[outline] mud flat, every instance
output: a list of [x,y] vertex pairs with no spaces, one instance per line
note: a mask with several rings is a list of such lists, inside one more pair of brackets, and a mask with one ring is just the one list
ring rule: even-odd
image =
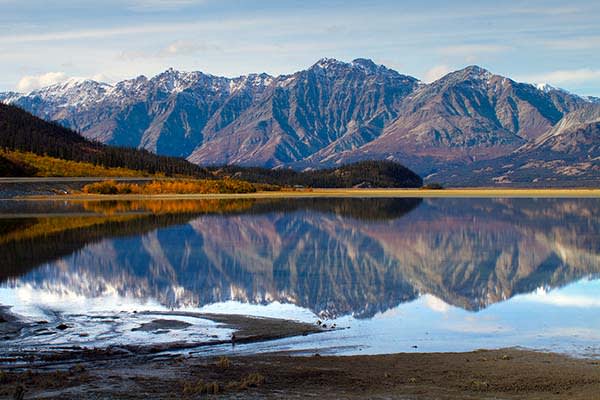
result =
[[[208,395],[221,398],[301,398],[338,399],[389,398],[412,399],[595,399],[600,391],[600,360],[571,358],[563,355],[514,349],[484,350],[462,353],[408,353],[366,356],[324,356],[304,351],[300,353],[286,352],[244,355],[216,356],[204,351],[212,346],[234,346],[238,343],[253,343],[300,335],[317,334],[325,329],[313,324],[276,319],[233,315],[164,311],[148,313],[153,321],[140,325],[142,330],[170,330],[185,329],[187,325],[178,321],[177,317],[206,319],[231,329],[236,336],[199,343],[179,342],[145,344],[139,343],[101,348],[58,348],[23,357],[17,353],[2,355],[0,362],[0,398],[63,399],[97,398],[108,399],[172,399],[199,398]],[[21,321],[3,306],[0,310],[2,334],[14,342],[19,340],[19,331],[29,329],[34,322]]]
[[284,354],[235,357],[135,357],[81,362],[77,364],[3,371],[1,375],[0,397],[10,399],[15,393],[24,392],[25,398],[64,399],[95,398],[120,399],[144,399],[153,398],[168,399],[201,398],[209,394],[214,398],[273,398],[361,399],[365,398],[440,399],[596,399],[600,390],[600,362],[586,359],[574,359],[559,355],[510,349],[464,353],[400,354],[373,356],[315,356],[301,357]]
[[[135,312],[132,316],[148,317],[147,321],[130,330],[144,332],[159,339],[143,341],[139,339],[134,341],[101,346],[87,345],[68,341],[57,345],[48,345],[44,343],[47,337],[59,332],[67,333],[76,329],[76,321],[67,318],[52,322],[21,319],[16,315],[11,313],[8,307],[0,306],[0,334],[4,341],[0,347],[0,370],[16,370],[24,368],[61,368],[79,363],[93,363],[97,361],[140,357],[184,351],[200,353],[215,346],[244,344],[268,341],[296,336],[303,336],[327,331],[315,324],[281,319],[238,315],[169,311]],[[183,340],[173,340],[169,334],[190,327],[192,323],[181,321],[176,317],[184,317],[196,322],[206,321],[214,325],[211,333]],[[128,316],[121,314],[121,316],[111,315],[90,317],[99,319],[99,324],[113,323]],[[79,336],[88,335],[80,331]],[[224,335],[223,331],[232,333]]]

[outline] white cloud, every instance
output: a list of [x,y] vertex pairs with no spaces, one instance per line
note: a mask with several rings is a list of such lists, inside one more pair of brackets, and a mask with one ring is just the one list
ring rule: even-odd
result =
[[522,14],[545,15],[564,16],[570,14],[577,14],[585,11],[579,7],[565,6],[553,7],[543,6],[541,7],[517,7],[509,10],[509,14]]
[[452,70],[449,66],[445,65],[437,65],[439,66],[435,66],[427,71],[425,73],[423,80],[427,83],[429,83],[439,79],[440,78],[451,72],[452,72]]
[[22,77],[18,82],[16,86],[16,90],[22,93],[27,93],[45,87],[70,80],[74,80],[79,81],[89,79],[99,82],[110,83],[115,82],[114,78],[103,73],[99,73],[85,77],[77,77],[69,76],[63,72],[48,72],[48,73],[37,75],[31,75]]
[[474,44],[466,44],[464,45],[458,45],[448,46],[438,49],[439,53],[445,56],[472,56],[478,54],[488,54],[505,52],[511,49],[511,47],[503,45],[496,45]]
[[600,49],[600,36],[582,36],[584,37],[579,37],[564,39],[550,40],[543,42],[545,46],[552,49],[567,50],[581,50],[596,49]]
[[600,80],[600,69],[582,68],[584,69],[566,70],[558,70],[546,73],[521,77],[520,80],[528,82],[541,83],[547,83],[555,85],[565,84],[582,83],[593,81]]
[[185,7],[193,5],[199,5],[203,4],[207,2],[207,0],[130,0],[130,8],[140,11],[158,11],[178,9],[182,7]]
[[63,72],[49,72],[44,74],[38,75],[33,75],[25,76],[18,81],[16,87],[19,92],[27,93],[33,90],[43,87],[55,84],[67,80],[68,76]]
[[268,25],[269,19],[232,19],[229,20],[183,23],[160,23],[154,24],[91,29],[64,31],[0,35],[0,44],[46,42],[91,39],[105,39],[108,37],[117,37],[133,35],[164,34],[182,32],[188,32],[193,31],[197,33],[204,32],[229,31],[233,29],[241,30],[250,27]]
[[202,42],[182,40],[178,40],[170,44],[160,51],[159,54],[161,56],[184,55],[188,55],[211,50],[222,50],[219,46],[207,44]]
[[533,293],[521,296],[525,300],[562,307],[569,307],[596,308],[600,307],[600,299],[595,296],[576,295],[564,294],[559,291],[551,291],[549,292],[542,288]]
[[424,297],[424,302],[426,306],[427,307],[433,311],[440,313],[447,313],[451,308],[447,303],[440,299],[432,295],[427,294],[427,295],[422,296]]
[[99,82],[108,83],[113,83],[117,80],[115,78],[106,74],[102,73],[99,73],[92,75],[89,79]]
[[200,53],[204,53],[212,51],[223,51],[222,47],[215,44],[210,44],[197,41],[177,40],[160,49],[155,51],[147,50],[141,50],[123,51],[118,54],[117,58],[120,60],[127,60],[129,61],[139,59],[156,59],[180,56],[188,56]]

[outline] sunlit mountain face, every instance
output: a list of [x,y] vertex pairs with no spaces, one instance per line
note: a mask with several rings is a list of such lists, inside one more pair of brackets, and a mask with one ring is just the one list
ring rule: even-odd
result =
[[127,202],[93,203],[76,203],[65,206],[68,211],[79,213],[77,218],[55,217],[0,219],[0,249],[6,260],[2,286],[98,298],[113,293],[140,301],[153,301],[170,308],[199,307],[231,300],[253,304],[290,303],[328,317],[352,315],[358,318],[368,318],[427,295],[464,310],[477,311],[515,296],[558,287],[586,278],[597,278],[600,274],[600,201],[596,199],[290,199],[278,201],[244,200],[180,204]]

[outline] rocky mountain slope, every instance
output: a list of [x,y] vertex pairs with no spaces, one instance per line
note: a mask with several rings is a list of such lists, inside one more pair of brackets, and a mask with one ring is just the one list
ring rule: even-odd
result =
[[[26,94],[0,93],[0,100],[17,105],[44,118],[57,121],[103,143],[142,148],[161,154],[187,157],[192,162],[208,165],[234,164],[272,167],[317,168],[366,159],[386,159],[400,162],[424,176],[438,172],[437,178],[448,177],[453,168],[463,168],[470,176],[447,181],[457,184],[481,183],[478,179],[497,183],[513,181],[502,177],[506,171],[497,171],[497,161],[482,167],[496,170],[487,177],[471,173],[485,160],[519,157],[527,152],[533,161],[562,161],[563,151],[548,151],[539,143],[556,128],[568,124],[574,118],[583,123],[600,108],[596,98],[584,98],[553,87],[519,83],[475,66],[451,73],[428,85],[368,60],[360,59],[347,63],[332,59],[322,59],[308,69],[291,74],[274,77],[265,74],[226,78],[195,72],[181,72],[170,69],[150,79],[143,76],[109,85],[88,80],[80,81],[72,80]],[[565,165],[578,164],[584,181],[598,181],[597,160],[590,159],[586,141],[579,141],[577,155],[572,152]],[[540,167],[527,167],[527,175],[537,175],[541,169],[561,182],[569,182],[572,176],[545,164]],[[572,135],[565,135],[562,140],[573,140]]]
[[508,155],[491,160],[473,163],[467,166],[446,169],[431,176],[431,180],[443,181],[451,185],[482,185],[509,184],[513,186],[597,186],[600,175],[600,107],[586,106],[565,116],[551,129],[536,139],[527,143]]

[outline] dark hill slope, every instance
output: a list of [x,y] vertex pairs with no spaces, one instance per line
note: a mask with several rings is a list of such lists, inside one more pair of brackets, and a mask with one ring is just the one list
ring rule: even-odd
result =
[[207,170],[180,158],[155,155],[145,150],[109,146],[88,140],[74,131],[61,126],[59,124],[42,120],[17,107],[0,103],[0,147],[12,150],[17,150],[69,160],[86,162],[107,167],[120,167],[146,171],[150,173],[163,173],[167,175],[186,175],[198,177],[209,177]]
[[230,166],[221,168],[216,171],[218,175],[231,177],[252,182],[268,183],[279,185],[298,185],[307,187],[322,188],[376,187],[383,188],[406,188],[421,187],[422,179],[411,170],[398,163],[389,161],[363,161],[334,168],[298,172],[292,169],[270,169],[255,167],[244,167]]

